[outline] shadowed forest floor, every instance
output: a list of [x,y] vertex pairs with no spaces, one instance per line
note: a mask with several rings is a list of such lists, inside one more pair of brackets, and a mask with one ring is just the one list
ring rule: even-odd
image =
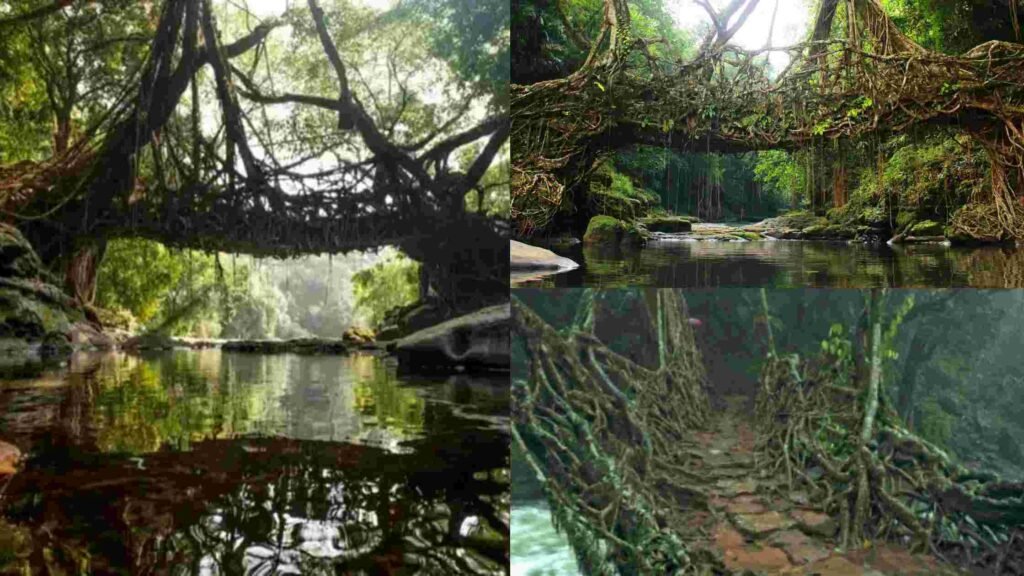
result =
[[695,548],[706,547],[721,557],[727,568],[739,574],[867,576],[926,575],[954,575],[960,573],[929,556],[912,554],[897,545],[880,543],[865,550],[840,552],[833,538],[837,527],[835,520],[819,510],[805,492],[787,490],[785,478],[765,477],[757,469],[754,451],[756,439],[750,424],[754,410],[747,396],[725,396],[713,412],[711,431],[696,433],[696,445],[692,451],[694,476],[702,479],[702,489],[708,493],[707,501],[679,511],[696,533],[705,535],[704,539],[688,543]]

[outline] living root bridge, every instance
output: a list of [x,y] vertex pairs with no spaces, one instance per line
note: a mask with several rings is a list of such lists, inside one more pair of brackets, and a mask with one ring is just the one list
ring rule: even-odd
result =
[[647,368],[613,351],[594,336],[594,331],[607,317],[600,303],[604,296],[587,291],[577,317],[581,319],[566,335],[558,332],[513,297],[513,330],[529,356],[528,380],[513,379],[513,436],[544,485],[558,526],[566,532],[583,568],[589,574],[695,574],[722,573],[721,563],[706,550],[690,551],[684,543],[690,527],[676,524],[667,512],[705,498],[702,492],[686,483],[693,474],[685,469],[687,438],[707,421],[709,408],[704,372],[681,295],[671,290],[647,290],[640,295],[643,330],[659,351],[656,369]]
[[[398,245],[439,274],[432,286],[456,311],[474,304],[473,294],[497,297],[508,288],[507,220],[466,212],[465,199],[469,192],[485,193],[481,179],[508,139],[508,116],[499,112],[460,131],[454,130],[468,106],[455,110],[442,126],[410,143],[392,139],[393,131],[382,129],[348,88],[348,71],[340,56],[325,15],[316,0],[306,0],[317,39],[338,83],[337,95],[269,94],[231,62],[259,45],[284,22],[269,20],[231,44],[222,44],[209,0],[164,0],[143,68],[85,137],[61,155],[39,164],[26,163],[0,169],[0,210],[22,230],[48,265],[65,268],[64,259],[86,262],[97,259],[108,238],[147,237],[178,246],[266,255],[316,254]],[[277,157],[273,133],[262,134],[246,110],[280,104],[319,108],[338,115],[341,133],[324,134],[324,142],[362,159],[311,167],[306,163],[325,157],[326,148],[305,158]],[[208,65],[212,70],[221,127],[216,136],[208,137],[201,128],[196,74]],[[483,144],[461,171],[451,155],[480,140]],[[68,278],[86,304],[93,279]],[[190,85],[194,94],[188,115],[177,109]],[[447,292],[466,284],[482,292]],[[95,269],[76,265],[68,270]]]
[[[574,213],[581,200],[575,196],[590,175],[596,161],[617,148],[635,143],[698,152],[731,152],[768,149],[797,149],[825,141],[856,139],[866,135],[898,133],[916,125],[956,125],[973,135],[987,150],[992,167],[992,187],[974,199],[952,220],[956,230],[978,238],[1024,238],[1024,209],[1019,200],[1024,194],[1024,45],[990,41],[956,57],[926,50],[901,33],[876,0],[826,0],[821,4],[812,41],[788,47],[749,51],[726,44],[731,32],[717,28],[705,42],[703,51],[689,62],[658,60],[647,51],[648,42],[640,39],[591,59],[567,78],[512,86],[513,146],[512,216],[519,235],[527,236],[548,229],[556,215]],[[789,52],[792,64],[776,79],[767,78],[760,62],[768,50]],[[832,24],[838,9],[845,10],[849,24],[840,37],[831,37]],[[607,26],[628,28],[628,9],[624,18]],[[606,0],[612,5],[626,0]]]

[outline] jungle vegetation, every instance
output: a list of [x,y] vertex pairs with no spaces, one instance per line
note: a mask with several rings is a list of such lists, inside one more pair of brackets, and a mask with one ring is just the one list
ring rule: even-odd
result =
[[[938,222],[950,239],[967,242],[1012,240],[1021,237],[1016,205],[1024,187],[1020,158],[1022,78],[1001,73],[995,83],[969,84],[950,59],[976,59],[980,67],[997,49],[1001,63],[1021,57],[1023,4],[1018,0],[871,0],[854,2],[819,0],[803,2],[811,23],[804,45],[782,48],[795,58],[785,70],[773,69],[763,50],[735,48],[728,42],[758,2],[704,3],[715,23],[696,26],[674,21],[667,3],[659,1],[514,0],[512,27],[517,39],[512,54],[513,112],[523,130],[513,133],[514,151],[513,217],[519,236],[581,235],[591,216],[601,213],[629,220],[630,209],[642,207],[642,216],[667,212],[715,221],[758,219],[788,210],[806,210],[850,231],[870,229],[888,237],[904,234],[917,222]],[[903,54],[926,54],[936,78],[926,81],[906,68],[889,84],[883,58],[892,64]],[[595,186],[593,175],[611,171],[626,177],[634,188]],[[580,123],[562,123],[539,112],[543,101]],[[901,112],[888,109],[904,96],[909,102]],[[995,111],[991,126],[983,116],[985,108]],[[557,85],[567,97],[546,93]],[[1001,104],[971,104],[974,98]]]

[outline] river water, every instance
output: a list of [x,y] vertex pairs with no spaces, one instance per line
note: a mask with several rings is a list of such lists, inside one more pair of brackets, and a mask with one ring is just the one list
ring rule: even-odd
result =
[[400,375],[389,360],[369,355],[317,356],[235,354],[208,350],[168,352],[138,357],[117,353],[76,355],[64,366],[39,371],[7,368],[0,382],[0,439],[16,444],[29,459],[5,487],[0,482],[0,541],[14,542],[17,562],[38,572],[60,567],[65,573],[128,574],[506,574],[508,570],[510,485],[508,377],[420,377]]
[[551,249],[577,262],[581,268],[567,272],[539,278],[513,277],[513,287],[599,287],[648,286],[690,288],[729,286],[866,288],[871,287],[951,287],[1024,288],[1024,250],[1004,246],[954,247],[939,245],[878,246],[816,241],[773,241],[725,242],[705,241],[657,241],[637,249],[576,247]]
[[533,501],[521,502],[517,499],[513,505],[512,518],[511,547],[511,576],[573,576],[579,574],[575,558],[564,535],[557,532],[552,525],[550,511],[544,501]]

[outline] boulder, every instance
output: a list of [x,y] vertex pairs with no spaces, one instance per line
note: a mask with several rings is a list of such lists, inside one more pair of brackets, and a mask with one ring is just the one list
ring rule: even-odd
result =
[[426,370],[459,366],[475,370],[508,370],[510,366],[510,339],[511,317],[510,304],[506,303],[481,309],[469,314],[458,317],[414,333],[398,341],[395,347],[395,352],[403,369],[416,370]]
[[62,339],[67,343],[72,326],[69,311],[59,304],[49,301],[31,288],[20,289],[9,285],[0,286],[0,338],[10,338],[32,343],[54,342]]
[[510,262],[512,271],[563,271],[578,268],[578,264],[570,259],[559,256],[552,251],[513,240],[510,240]]
[[112,335],[102,332],[93,325],[85,321],[73,324],[69,333],[70,343],[75,349],[84,349],[107,350],[113,349],[117,346],[117,342]]
[[7,352],[18,352],[30,345],[41,344],[44,352],[63,352],[70,349],[70,333],[73,323],[85,317],[59,288],[53,285],[54,280],[28,242],[15,227],[0,223],[0,340],[4,341],[1,347]]
[[944,236],[944,230],[942,224],[931,220],[925,220],[916,223],[908,230],[907,235],[917,237],[940,237]]
[[631,245],[642,245],[646,240],[641,232],[636,226],[628,224],[611,216],[600,215],[592,218],[589,223],[583,239],[583,244],[594,245],[614,245],[618,244]]
[[693,223],[689,217],[679,216],[653,216],[639,220],[650,232],[675,233],[688,232],[692,230]]
[[15,227],[0,223],[0,276],[11,278],[37,278],[48,275],[41,261],[29,243]]
[[376,335],[372,329],[356,326],[352,326],[343,333],[342,340],[344,342],[351,345],[365,345],[374,343],[376,339]]

